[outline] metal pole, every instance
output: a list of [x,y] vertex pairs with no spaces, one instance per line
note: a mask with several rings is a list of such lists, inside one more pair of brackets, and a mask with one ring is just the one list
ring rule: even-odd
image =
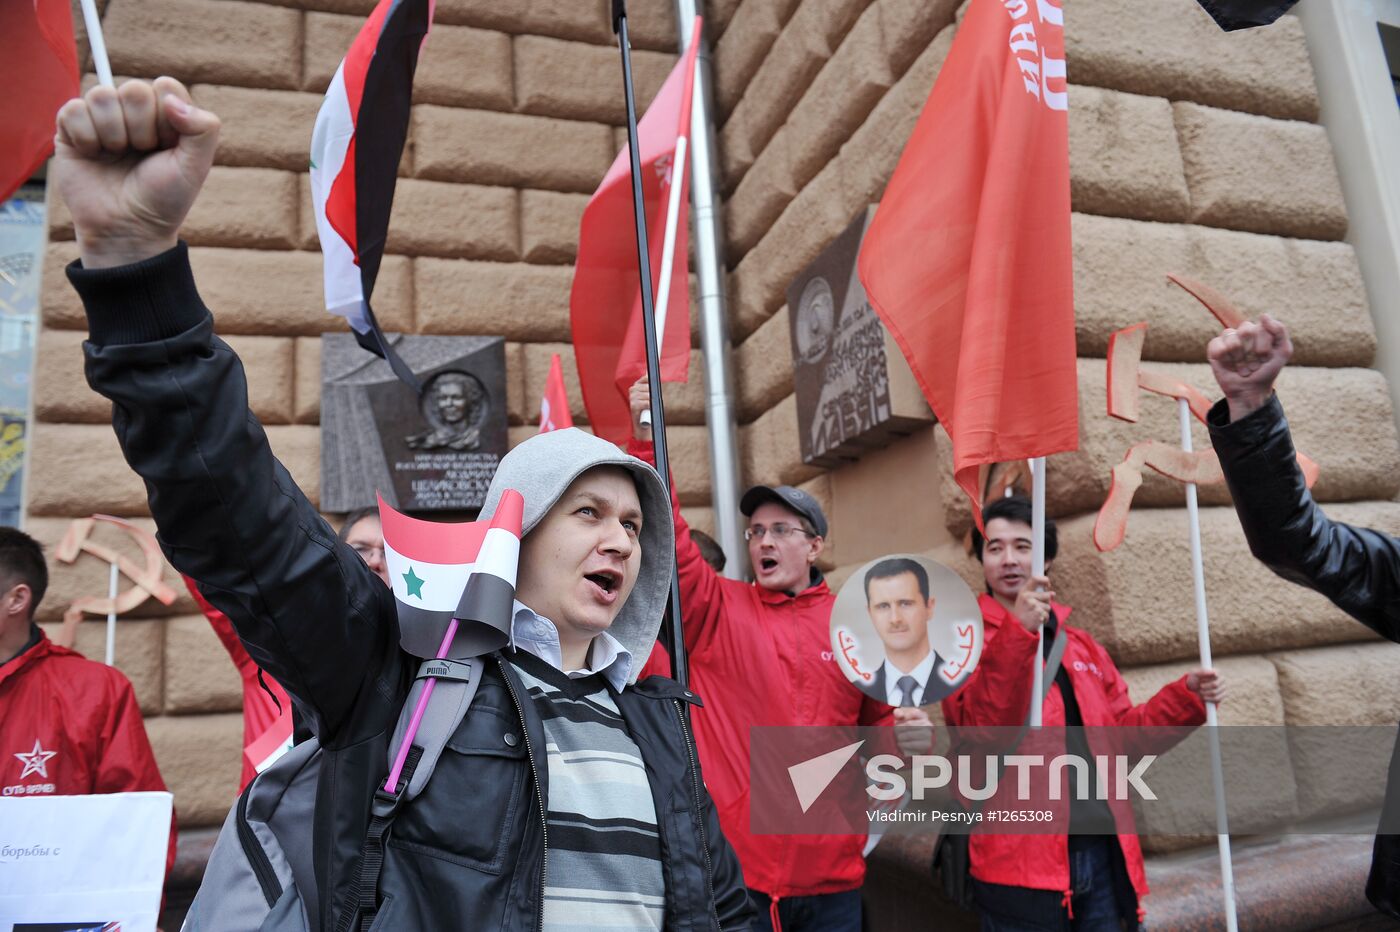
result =
[[104,38],[100,19],[95,0],[82,0],[81,5],[94,67],[102,85],[110,88],[115,87]]
[[[702,36],[698,54],[693,96],[690,146],[692,211],[700,319],[700,339],[705,368],[706,421],[709,433],[711,492],[717,540],[727,555],[725,575],[736,579],[744,578],[747,561],[739,504],[738,442],[734,408],[734,391],[725,289],[724,233],[717,191],[718,162],[712,108],[713,84],[711,50]],[[688,48],[696,16],[703,13],[701,0],[675,0],[679,33],[678,46],[682,53]]]
[[[612,23],[619,40],[622,63],[636,234],[637,241],[648,381],[652,389],[650,407],[656,466],[669,497],[670,491],[670,473],[666,439],[662,384],[660,379],[657,325],[650,264],[632,72],[625,0],[612,0]],[[680,594],[677,567],[673,560],[671,573],[670,626],[670,648],[673,678],[684,687],[689,683],[684,645]]]
[[114,562],[110,564],[109,585],[109,595],[112,605],[107,617],[105,655],[105,664],[113,667],[115,663],[115,648],[117,613],[115,602],[118,594],[119,576],[118,564]]
[[[1029,460],[1032,476],[1032,575],[1036,577],[1043,576],[1045,572],[1045,457],[1034,457]],[[1038,727],[1042,725],[1043,704],[1041,698],[1044,692],[1044,653],[1045,633],[1043,624],[1038,631],[1037,652],[1033,662],[1031,707],[1028,720],[1030,727]]]
[[[1237,932],[1238,927],[1231,851],[1224,785],[1222,755],[1218,729],[1217,706],[1209,701],[1206,705],[1206,723],[1210,748],[1212,775],[1217,815],[1218,843],[1226,919],[1227,932]],[[1202,668],[1213,668],[1210,642],[1196,484],[1186,483],[1186,493],[1196,613],[1198,625],[1198,643]],[[1182,451],[1192,452],[1191,415],[1187,399],[1178,399]]]

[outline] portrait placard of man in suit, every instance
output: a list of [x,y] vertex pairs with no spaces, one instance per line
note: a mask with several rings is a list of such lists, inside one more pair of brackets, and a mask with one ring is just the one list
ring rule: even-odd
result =
[[909,558],[895,557],[877,562],[865,575],[864,584],[867,611],[871,622],[884,647],[885,658],[870,682],[857,684],[868,696],[895,706],[920,706],[939,701],[953,691],[953,686],[938,674],[944,664],[930,641],[930,625],[933,619],[936,600],[931,592],[928,573],[920,563]]

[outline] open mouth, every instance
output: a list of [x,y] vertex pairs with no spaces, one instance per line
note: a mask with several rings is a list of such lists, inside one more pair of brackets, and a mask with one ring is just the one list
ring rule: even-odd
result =
[[759,564],[761,571],[766,572],[770,572],[778,567],[779,563],[775,558],[769,557],[764,557],[760,559]]
[[611,571],[604,570],[585,574],[584,578],[592,583],[605,594],[611,595],[620,587],[621,579],[620,575]]

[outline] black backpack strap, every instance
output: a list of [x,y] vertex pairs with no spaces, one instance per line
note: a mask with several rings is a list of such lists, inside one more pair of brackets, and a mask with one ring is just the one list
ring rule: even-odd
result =
[[355,910],[345,913],[338,928],[343,932],[352,932],[358,916],[358,929],[367,932],[376,918],[378,906],[378,884],[384,863],[385,845],[390,828],[406,797],[406,789],[422,757],[422,749],[416,745],[410,748],[399,781],[391,793],[381,786],[376,790],[371,808],[371,817],[362,851],[356,887]]
[[403,707],[390,745],[388,766],[392,766],[393,756],[406,737],[411,716],[428,681],[437,681],[415,734],[398,781],[391,793],[381,784],[376,790],[371,807],[371,818],[362,850],[353,909],[344,914],[337,926],[338,932],[367,932],[377,916],[379,879],[383,868],[387,839],[394,820],[404,803],[417,797],[431,776],[444,747],[463,719],[476,693],[486,662],[484,656],[460,661],[437,659],[423,661]]

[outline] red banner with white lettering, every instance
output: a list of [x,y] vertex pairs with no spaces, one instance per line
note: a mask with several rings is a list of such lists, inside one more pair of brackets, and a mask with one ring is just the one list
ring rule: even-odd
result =
[[1078,438],[1064,32],[1061,0],[972,0],[941,72],[890,181],[862,248],[858,271],[874,307],[904,352],[930,405],[952,439],[955,475],[980,517],[980,471],[987,465],[1076,449]]

